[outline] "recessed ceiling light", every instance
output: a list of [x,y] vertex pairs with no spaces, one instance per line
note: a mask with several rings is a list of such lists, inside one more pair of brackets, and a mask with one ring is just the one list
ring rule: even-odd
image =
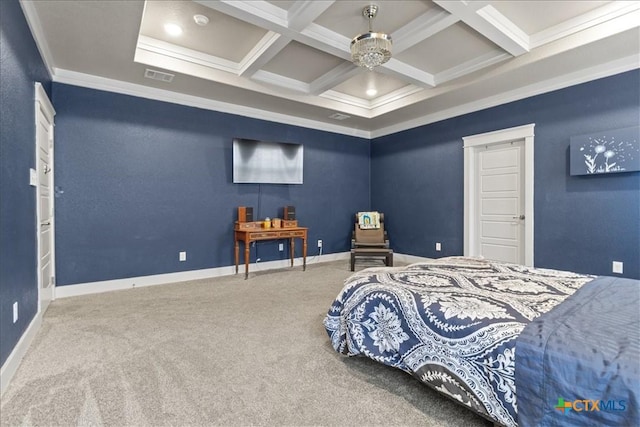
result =
[[165,23],[164,28],[165,32],[171,36],[172,36],[176,37],[181,35],[183,31],[181,27],[178,25],[174,23]]
[[205,16],[200,14],[197,14],[193,16],[193,18],[196,24],[200,26],[204,26],[208,24],[209,22],[209,18]]
[[371,97],[376,95],[377,94],[377,90],[375,88],[371,88],[366,90],[366,95]]

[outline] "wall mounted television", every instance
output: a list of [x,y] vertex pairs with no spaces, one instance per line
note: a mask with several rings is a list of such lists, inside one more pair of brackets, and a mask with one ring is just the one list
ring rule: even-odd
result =
[[271,142],[237,138],[233,138],[233,183],[258,183],[281,184],[303,184],[303,145],[294,143]]

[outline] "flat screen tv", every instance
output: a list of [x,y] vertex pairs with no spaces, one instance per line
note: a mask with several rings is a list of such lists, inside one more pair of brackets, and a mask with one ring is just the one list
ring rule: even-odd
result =
[[298,184],[303,184],[303,144],[260,141],[236,138],[233,141],[233,183],[240,183]]

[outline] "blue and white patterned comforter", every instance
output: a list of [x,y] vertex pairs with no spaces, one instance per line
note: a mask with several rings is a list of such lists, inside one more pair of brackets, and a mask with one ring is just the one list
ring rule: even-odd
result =
[[401,369],[474,410],[506,426],[516,426],[517,404],[514,379],[516,337],[531,320],[551,309],[594,277],[567,272],[545,269],[537,269],[464,257],[450,257],[403,267],[370,268],[354,274],[346,280],[344,288],[330,307],[324,323],[335,350],[349,356],[363,355],[384,364]]

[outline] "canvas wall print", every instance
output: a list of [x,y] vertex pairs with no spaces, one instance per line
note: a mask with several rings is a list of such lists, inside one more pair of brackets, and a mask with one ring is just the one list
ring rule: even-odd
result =
[[588,175],[640,171],[640,127],[621,128],[585,135],[574,136],[570,138],[570,175]]

